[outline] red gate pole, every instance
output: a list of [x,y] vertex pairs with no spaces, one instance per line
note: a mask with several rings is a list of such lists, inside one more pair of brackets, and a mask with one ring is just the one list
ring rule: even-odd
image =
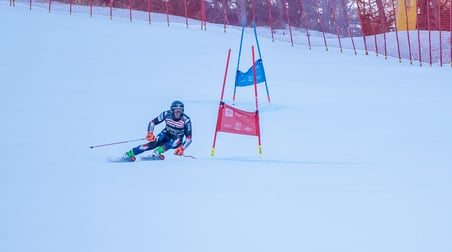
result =
[[112,19],[112,10],[113,0],[110,0],[109,6],[110,8],[110,19]]
[[363,29],[362,13],[361,9],[362,10],[359,4],[359,0],[356,1],[358,2],[356,2],[359,15],[358,15],[360,20],[362,36],[363,36],[363,40],[365,52],[365,55],[368,55],[368,50],[367,46],[366,35]]
[[206,30],[206,21],[205,4],[205,0],[201,0],[201,31],[204,27],[204,30]]
[[341,54],[343,52],[341,40],[338,27],[337,22],[335,10],[334,11],[333,5],[331,0],[328,0],[330,8],[331,13],[333,17],[333,21],[336,31],[338,39],[340,50]]
[[452,68],[452,6],[449,6],[450,12],[450,28],[449,26],[450,30],[450,64]]
[[429,45],[429,52],[430,62],[430,66],[432,66],[432,51],[431,38],[431,34],[430,17],[430,1],[428,0],[426,0],[427,4],[427,23],[428,29]]
[[300,0],[302,9],[302,13],[305,27],[306,31],[306,34],[308,42],[309,49],[311,50],[311,44],[310,39],[309,28],[307,24],[305,8],[304,4],[304,0]]
[[289,30],[290,36],[291,44],[293,47],[293,39],[291,27],[289,14],[288,9],[288,4],[287,0],[284,0],[284,8],[286,13],[288,25],[289,26]]
[[[382,30],[384,39],[384,55],[386,60],[387,58],[387,43],[386,32],[390,30],[387,30],[387,26],[385,22],[385,14],[384,10],[379,10],[380,20],[382,26]],[[382,0],[375,0],[380,2],[383,7],[383,3]]]
[[[378,48],[378,43],[376,33],[376,27],[375,29],[376,25],[374,21],[372,24],[371,24],[374,35],[374,39],[375,47],[376,56],[378,56],[379,53]],[[374,19],[374,12],[371,12],[372,8],[370,0],[368,1],[369,7],[369,13],[373,14],[372,15],[372,22]]]
[[[398,55],[399,63],[401,63],[401,57],[400,46],[398,32],[397,20],[395,17],[394,21],[395,25],[396,42],[397,42]],[[395,7],[394,0],[391,0],[393,10],[395,13]]]
[[328,51],[327,41],[326,40],[324,27],[322,19],[318,8],[319,8],[319,1],[317,0],[315,0],[316,10],[317,16],[318,14],[319,23],[321,27],[322,32],[325,46],[326,51]]
[[231,49],[228,50],[228,55],[226,65],[225,71],[223,84],[220,98],[220,101],[223,101],[224,93],[224,91],[226,83],[228,68],[230,59]]
[[408,42],[408,46],[409,54],[410,64],[412,64],[411,46],[410,35],[408,20],[408,15],[407,4],[407,0],[404,0],[405,17],[406,21],[407,38]]
[[69,2],[70,8],[70,15],[72,15],[72,2],[74,1],[70,0]]
[[438,24],[439,36],[440,56],[439,54],[440,66],[444,65],[443,64],[442,51],[442,37],[441,20],[441,4],[439,0],[438,3]]
[[89,1],[90,11],[90,16],[91,18],[93,13],[92,10],[93,4],[93,0],[91,0]]
[[345,14],[346,21],[348,33],[352,43],[354,51],[354,54],[357,55],[356,49],[353,37],[351,32],[350,25],[350,20],[347,9],[345,0],[342,0],[343,9]]
[[227,1],[225,0],[223,0],[223,4],[224,18],[224,32],[226,32],[226,28],[227,16],[227,6],[226,8]]
[[188,28],[188,13],[187,0],[184,0],[184,6],[186,21],[186,28]]
[[225,71],[221,94],[219,107],[218,111],[217,122],[214,135],[213,144],[211,152],[211,156],[214,156],[214,153],[217,135],[219,127],[219,126],[221,123],[220,118],[221,112],[221,108],[223,103],[224,91],[225,88],[227,75],[230,57],[231,51],[231,50],[229,47],[228,53]]
[[272,42],[274,42],[274,34],[272,21],[271,8],[270,0],[267,0],[267,6],[269,17],[270,28],[272,37]]
[[255,119],[257,133],[258,141],[258,153],[261,154],[262,154],[261,138],[260,131],[259,120],[258,101],[257,83],[256,68],[255,57],[254,50],[254,46],[252,46],[252,55],[253,69],[254,87],[255,93],[256,111],[256,121]]
[[[421,41],[420,36],[419,21],[419,17],[416,17],[417,37],[418,35],[418,50],[420,66],[422,66],[422,58]],[[416,3],[416,8],[419,8],[419,0],[417,0]]]
[[169,12],[168,1],[170,0],[165,0],[166,13],[167,19],[167,25],[170,26],[169,19]]
[[149,24],[151,24],[151,0],[148,0],[148,16]]
[[129,9],[129,14],[130,22],[132,22],[132,4],[131,0],[128,1]]

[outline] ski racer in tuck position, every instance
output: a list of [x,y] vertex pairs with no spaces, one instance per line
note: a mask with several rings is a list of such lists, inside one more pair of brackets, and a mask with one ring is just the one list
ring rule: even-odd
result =
[[[163,111],[155,118],[149,122],[146,137],[147,143],[140,145],[128,151],[124,154],[123,159],[129,161],[136,161],[136,156],[146,151],[154,150],[152,155],[153,159],[163,159],[166,157],[162,154],[169,149],[175,149],[174,154],[179,156],[183,155],[184,151],[192,142],[192,127],[190,118],[184,112],[184,104],[180,101],[175,101],[171,103],[170,110]],[[156,137],[153,132],[155,126],[163,122],[165,122],[165,127]]]

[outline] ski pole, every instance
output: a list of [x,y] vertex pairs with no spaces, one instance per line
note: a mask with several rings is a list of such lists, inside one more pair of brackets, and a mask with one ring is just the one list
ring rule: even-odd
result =
[[191,155],[187,155],[183,154],[182,156],[188,158],[196,159],[197,158]]
[[132,142],[145,140],[145,138],[139,138],[141,139],[130,140],[117,142],[104,144],[92,146],[90,146],[91,150],[93,148],[103,147],[113,145],[127,143]]

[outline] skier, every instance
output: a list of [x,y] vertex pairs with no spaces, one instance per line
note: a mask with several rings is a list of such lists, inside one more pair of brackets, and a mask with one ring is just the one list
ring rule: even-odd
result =
[[[149,150],[154,150],[152,156],[156,159],[164,159],[164,152],[170,149],[175,149],[174,154],[177,155],[183,155],[184,151],[192,142],[192,127],[190,118],[184,112],[184,104],[180,101],[177,100],[172,102],[169,110],[162,112],[148,124],[148,132],[146,136],[147,143],[138,146],[128,151],[124,154],[123,159],[130,161],[135,161],[136,157],[135,156]],[[160,124],[161,122],[165,122],[165,128],[156,136],[153,134],[154,126]]]

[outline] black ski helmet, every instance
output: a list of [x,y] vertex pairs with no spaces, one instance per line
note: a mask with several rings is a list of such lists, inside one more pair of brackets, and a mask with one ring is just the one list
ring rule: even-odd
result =
[[177,101],[173,101],[171,104],[171,107],[170,107],[173,112],[174,110],[174,109],[178,108],[182,109],[182,112],[184,112],[184,105],[181,101],[175,100]]

